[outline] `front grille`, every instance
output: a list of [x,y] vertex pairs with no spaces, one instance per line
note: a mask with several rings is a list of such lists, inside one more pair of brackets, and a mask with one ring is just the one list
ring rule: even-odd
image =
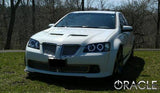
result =
[[71,73],[99,73],[100,71],[99,66],[97,65],[68,65],[64,67],[53,67],[51,66],[47,63],[40,62],[38,61],[28,60],[28,66],[32,68],[43,70],[55,72]]
[[[61,52],[62,50],[61,54],[62,52],[62,56],[71,56],[75,54],[78,50],[80,46],[78,45],[63,45],[62,48]],[[46,54],[55,55],[56,49],[56,44],[48,43],[43,43],[42,45],[43,49],[43,53]]]
[[55,55],[56,49],[56,45],[55,44],[47,43],[43,43],[42,45],[43,49],[43,53],[53,55]]
[[63,45],[62,50],[62,56],[70,56],[75,54],[79,48],[81,46],[77,45]]

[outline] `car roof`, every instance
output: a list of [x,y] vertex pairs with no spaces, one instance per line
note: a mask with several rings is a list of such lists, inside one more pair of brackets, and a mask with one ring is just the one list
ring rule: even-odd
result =
[[75,11],[70,13],[104,13],[111,14],[115,14],[117,12],[115,11]]

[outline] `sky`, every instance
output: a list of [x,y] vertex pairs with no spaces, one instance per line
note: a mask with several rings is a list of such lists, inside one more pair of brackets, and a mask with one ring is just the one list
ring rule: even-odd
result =
[[[113,5],[119,5],[123,2],[129,1],[127,0],[103,0],[106,1],[108,4]],[[96,7],[98,3],[99,0],[91,0],[95,2],[92,3],[94,4],[92,5]],[[85,0],[85,5],[87,1],[88,0]],[[9,5],[7,4],[11,2],[9,2],[5,4]],[[9,1],[11,0],[7,0],[5,1]],[[1,3],[2,0],[0,0]]]
[[[126,3],[129,1],[142,1],[140,0],[103,0],[107,3],[105,5],[106,7],[104,8],[108,9],[112,9],[116,6],[120,6],[121,4]],[[92,6],[93,7],[100,9],[100,5],[99,7],[100,3],[99,5],[99,0],[90,0],[93,1]],[[10,6],[10,2],[9,1],[11,0],[4,0],[9,2],[5,4]],[[84,0],[85,2],[85,6],[87,6],[87,1],[89,0]],[[1,3],[2,0],[0,0]],[[64,1],[65,1],[66,0],[64,0]]]
[[[108,0],[108,1],[110,3],[108,4],[119,5],[124,2],[127,2],[127,0]],[[106,1],[107,1],[107,0],[106,0]]]
[[[134,1],[132,2],[137,1],[143,1],[141,0],[105,0],[106,2],[106,8],[109,8],[107,7],[108,5],[110,9],[110,6],[112,8],[114,6],[120,6],[122,4],[126,3],[130,1],[130,2]],[[98,6],[99,0],[92,0],[94,1],[93,6],[93,7],[100,8]],[[84,0],[86,1],[88,0]],[[85,1],[85,3],[86,3],[86,2]]]
[[[112,7],[111,8],[114,6],[119,6],[123,3],[129,1],[127,0],[105,0],[106,4],[106,6],[105,4],[106,8],[110,7],[108,8]],[[100,7],[98,5],[99,1],[100,0],[93,0],[93,5],[91,6],[98,8]],[[87,0],[85,0],[85,5],[86,7]],[[136,0],[136,1],[137,1],[138,0]]]

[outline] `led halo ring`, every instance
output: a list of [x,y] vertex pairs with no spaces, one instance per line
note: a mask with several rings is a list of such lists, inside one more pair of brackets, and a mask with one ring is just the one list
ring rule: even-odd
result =
[[98,44],[97,47],[98,51],[102,51],[104,49],[104,45],[102,44]]
[[35,47],[35,40],[30,39],[32,40],[30,40],[30,45],[31,47]]
[[35,42],[35,48],[39,48],[39,42]]
[[[92,45],[88,45],[88,49],[90,53],[91,52],[95,51],[96,47],[94,44],[90,44]],[[91,48],[92,46],[92,50]]]

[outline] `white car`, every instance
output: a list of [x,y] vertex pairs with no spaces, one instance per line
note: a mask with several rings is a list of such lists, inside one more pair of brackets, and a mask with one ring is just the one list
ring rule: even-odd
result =
[[30,73],[35,72],[54,75],[69,76],[77,76],[91,78],[97,78],[110,76],[116,74],[118,74],[122,72],[123,65],[125,64],[129,57],[133,56],[133,47],[134,37],[131,26],[129,26],[125,18],[122,13],[113,11],[75,11],[77,12],[72,12],[66,15],[62,18],[55,24],[50,24],[51,27],[32,36],[28,42],[26,47],[25,62],[26,66],[25,71]]

